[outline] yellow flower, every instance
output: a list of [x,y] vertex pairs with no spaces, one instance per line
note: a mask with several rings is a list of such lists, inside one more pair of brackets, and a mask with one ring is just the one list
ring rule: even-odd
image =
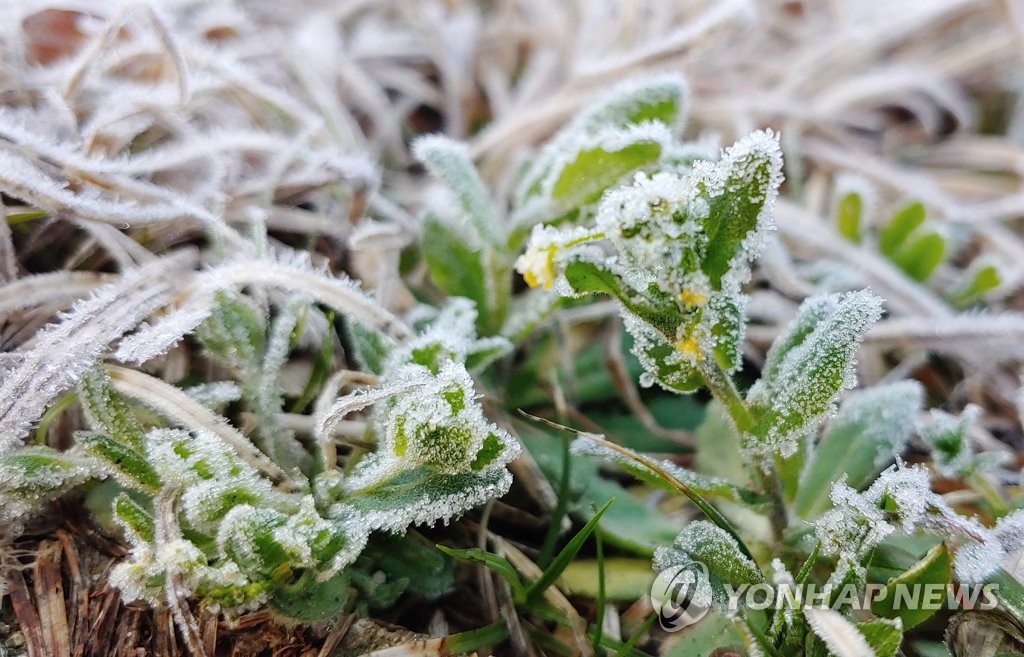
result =
[[550,289],[555,281],[554,258],[557,247],[553,245],[540,248],[536,247],[529,248],[516,262],[516,270],[522,274],[525,281],[531,288],[541,286],[545,289]]
[[708,297],[706,293],[691,289],[683,289],[679,294],[679,300],[683,303],[685,308],[690,309],[701,306],[707,301]]
[[674,346],[683,356],[695,362],[699,362],[704,358],[699,345],[693,334],[685,338],[677,341]]

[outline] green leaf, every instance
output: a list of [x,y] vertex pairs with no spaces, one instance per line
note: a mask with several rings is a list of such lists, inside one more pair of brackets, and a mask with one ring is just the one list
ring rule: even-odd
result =
[[991,292],[999,288],[1002,284],[1002,277],[997,266],[983,258],[979,258],[972,262],[970,266],[964,271],[960,280],[954,287],[954,291],[950,295],[950,300],[959,307],[965,307],[982,299]]
[[602,98],[593,102],[571,122],[551,139],[524,175],[516,194],[518,207],[524,206],[528,198],[539,193],[543,183],[565,151],[604,129],[613,128],[623,129],[649,121],[659,122],[674,130],[679,124],[683,115],[686,90],[683,81],[677,76],[658,76],[640,79],[614,89]]
[[260,369],[266,341],[267,318],[264,312],[248,297],[238,293],[219,290],[215,293],[214,311],[196,330],[196,336],[207,351],[220,362],[236,370],[244,376],[254,376]]
[[942,261],[945,255],[946,245],[945,239],[939,234],[935,232],[929,232],[922,234],[919,229],[892,257],[894,261],[907,275],[916,280],[922,282],[927,280],[935,269]]
[[991,593],[998,603],[998,608],[1012,615],[1020,623],[1024,623],[1024,585],[1008,571],[1001,567],[986,578],[985,584],[993,586],[982,589]]
[[105,435],[93,432],[81,432],[75,435],[77,442],[92,456],[108,464],[113,472],[121,482],[143,492],[154,493],[161,487],[161,478],[150,463],[145,454],[132,447]]
[[84,374],[78,386],[79,399],[90,426],[96,431],[135,450],[144,450],[144,429],[124,396],[115,391],[107,374],[101,367],[96,367]]
[[381,332],[365,326],[358,322],[352,321],[346,321],[344,325],[346,336],[354,358],[359,365],[366,371],[379,375],[383,373],[384,366],[394,345],[392,339]]
[[748,464],[744,459],[740,446],[740,438],[734,426],[728,419],[720,405],[714,401],[710,401],[706,409],[705,420],[694,434],[695,440],[695,467],[697,471],[710,476],[727,480],[738,486],[748,486],[750,482]]
[[838,232],[852,242],[860,244],[863,207],[863,202],[860,194],[856,192],[851,192],[844,195],[839,201],[837,209],[837,222]]
[[856,624],[857,630],[862,634],[873,651],[876,657],[895,657],[898,653],[903,637],[903,630],[908,627],[901,627],[899,623],[883,619],[877,619]]
[[634,474],[653,484],[666,487],[674,493],[686,496],[707,518],[732,537],[746,556],[752,559],[751,553],[740,537],[737,531],[727,519],[696,490],[690,486],[691,481],[698,486],[702,480],[698,475],[674,467],[666,470],[662,465],[622,447],[609,442],[597,435],[578,432],[582,437],[573,443],[573,451],[596,454],[606,457],[609,452],[616,454],[616,460],[620,457],[633,462]]
[[595,530],[601,517],[613,503],[615,498],[610,498],[604,504],[563,548],[555,557],[539,578],[530,585],[525,593],[525,601],[527,605],[537,601],[551,585],[555,582],[565,569],[572,561],[590,535]]
[[453,561],[440,554],[432,543],[428,543],[417,533],[411,532],[402,537],[379,534],[375,535],[361,555],[372,562],[372,572],[379,570],[385,573],[389,581],[403,580],[407,582],[405,589],[429,600],[434,600],[449,591],[454,583]]
[[889,580],[884,590],[884,594],[880,593],[873,598],[871,610],[875,615],[887,618],[899,618],[905,630],[920,624],[932,616],[938,609],[922,604],[907,604],[906,595],[917,587],[934,586],[942,586],[944,603],[946,587],[951,580],[951,555],[943,542],[935,546],[915,565],[898,576]]
[[661,154],[662,146],[658,141],[643,141],[639,140],[616,150],[611,150],[601,147],[582,150],[576,154],[575,158],[562,168],[551,189],[551,197],[557,204],[559,214],[594,201],[608,188],[635,170],[655,162]]
[[885,228],[878,233],[879,249],[882,253],[891,257],[895,254],[913,232],[925,222],[926,213],[923,204],[919,202],[912,202],[901,209],[895,214]]
[[61,452],[45,446],[26,446],[14,450],[0,456],[0,490],[4,497],[28,498],[32,500],[53,499],[70,489],[92,478],[97,474],[95,465],[86,459]]
[[697,179],[696,184],[707,194],[715,194],[709,198],[709,216],[705,223],[707,242],[706,253],[700,268],[708,275],[712,289],[720,289],[723,277],[734,265],[734,261],[745,248],[747,239],[764,223],[770,219],[763,214],[770,209],[782,180],[782,158],[777,139],[771,132],[758,132],[747,136],[725,151],[722,159],[714,168]]
[[290,618],[307,623],[325,620],[337,615],[345,605],[349,598],[349,576],[344,570],[324,581],[320,581],[314,571],[306,570],[294,581],[272,588],[270,604],[277,611]]
[[525,599],[526,589],[513,565],[502,557],[479,548],[459,549],[437,544],[436,549],[453,558],[462,561],[473,562],[482,564],[493,572],[503,577],[511,587],[514,599],[521,601]]
[[822,494],[845,473],[848,485],[856,489],[861,489],[872,481],[902,450],[913,429],[917,413],[923,401],[923,389],[915,381],[905,381],[878,386],[852,394],[844,401],[836,418],[830,423],[824,436],[813,450],[795,499],[795,510],[804,519],[813,519],[829,506],[828,495]]
[[150,512],[128,495],[121,492],[115,499],[113,505],[113,512],[115,520],[141,540],[147,542],[153,542],[155,537],[155,521]]
[[590,262],[582,261],[575,261],[566,265],[564,272],[565,277],[574,290],[580,294],[591,293],[598,293],[607,294],[621,301],[626,301],[627,297],[621,286],[618,278],[610,271]]
[[[658,546],[673,541],[680,528],[679,523],[633,496],[620,483],[597,476],[597,463],[590,459],[570,454],[571,464],[568,489],[574,503],[574,514],[584,519],[592,518],[594,509],[613,497],[617,500],[601,517],[598,528],[602,540],[635,554],[650,556]],[[561,440],[548,434],[539,434],[535,426],[520,423],[517,427],[517,433],[547,479],[554,484],[560,481],[562,468],[562,451]]]
[[500,251],[504,240],[503,229],[497,217],[491,197],[470,157],[465,146],[440,135],[430,135],[417,139],[412,146],[413,155],[420,161],[453,192],[461,208],[469,219],[469,225],[478,238],[491,247]]
[[492,278],[495,274],[493,256],[482,250],[475,250],[457,229],[433,216],[428,216],[425,222],[422,245],[428,272],[435,285],[449,296],[468,298],[476,304],[478,314],[476,324],[478,332],[484,336],[496,333],[504,320],[505,306],[497,293],[492,299],[492,291],[499,292],[498,283],[503,289],[509,287],[506,280]]

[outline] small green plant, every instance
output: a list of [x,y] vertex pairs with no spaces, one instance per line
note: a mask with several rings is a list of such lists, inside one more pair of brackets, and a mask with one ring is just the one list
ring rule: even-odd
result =
[[[320,312],[306,299],[269,308],[257,297],[221,289],[210,294],[194,335],[206,353],[236,379],[182,390],[131,369],[95,366],[83,373],[75,391],[90,428],[76,434],[76,448],[66,453],[38,445],[5,453],[0,461],[6,522],[18,522],[40,502],[94,478],[111,477],[117,484],[111,513],[132,547],[129,558],[115,567],[110,579],[126,600],[162,601],[189,594],[230,614],[267,604],[289,617],[310,621],[330,617],[350,603],[349,589],[366,580],[351,570],[374,532],[404,533],[409,526],[450,519],[507,491],[512,478],[505,466],[520,449],[508,433],[484,418],[467,365],[481,367],[510,349],[507,340],[475,338],[473,306],[458,299],[425,321],[419,334],[381,353],[381,371],[362,376],[373,385],[333,400],[339,377],[324,387],[314,415],[313,442],[302,442],[280,424],[282,396],[275,382],[303,322]],[[348,450],[340,461],[337,425],[347,414],[375,405],[367,430],[377,437],[377,451]],[[259,419],[251,442],[213,410],[240,399]],[[170,315],[156,332],[170,332],[181,316]],[[132,353],[132,342],[121,342],[125,353]],[[181,336],[166,335],[164,345]]]
[[[855,354],[863,335],[882,314],[882,300],[866,291],[809,298],[769,350],[758,380],[742,395],[731,378],[740,369],[746,298],[741,288],[749,274],[749,264],[771,224],[773,202],[781,180],[782,163],[775,135],[761,131],[743,139],[714,162],[696,162],[690,171],[643,175],[603,197],[592,228],[537,226],[517,267],[528,284],[568,296],[603,294],[616,299],[643,371],[639,381],[683,394],[706,387],[727,419],[726,432],[746,469],[738,474],[754,486],[745,494],[666,462],[656,462],[592,435],[576,440],[572,451],[614,461],[644,481],[691,498],[707,519],[689,523],[672,545],[655,551],[655,570],[664,573],[698,561],[707,568],[707,601],[734,620],[736,638],[750,654],[870,654],[891,657],[898,652],[903,632],[935,612],[876,604],[867,618],[853,615],[854,605],[839,598],[850,586],[859,594],[871,583],[889,587],[921,580],[944,584],[981,585],[1000,577],[1001,555],[1018,544],[1020,515],[1006,516],[993,530],[957,513],[931,489],[927,470],[893,463],[910,437],[924,395],[915,382],[893,383],[850,395],[839,405],[839,394],[855,385]],[[936,414],[918,430],[935,453],[942,473],[964,475],[987,467],[970,453],[966,432],[971,419]],[[781,605],[767,611],[730,607],[730,591],[763,584],[804,584],[816,576],[829,604],[823,609]],[[918,561],[904,559],[888,581],[869,582],[870,568],[888,538],[924,533],[932,539],[931,549]],[[758,533],[734,524],[709,501],[717,496],[751,505],[769,518],[771,532],[748,543]],[[1000,594],[1012,601],[1021,587],[1012,584]],[[759,560],[766,554],[787,553],[767,564]],[[708,643],[707,651],[725,644]]]

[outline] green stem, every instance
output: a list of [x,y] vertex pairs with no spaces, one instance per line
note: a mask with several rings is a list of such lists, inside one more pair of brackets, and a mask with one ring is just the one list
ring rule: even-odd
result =
[[[716,361],[710,361],[702,368],[706,385],[714,397],[729,415],[740,434],[748,433],[756,426],[756,420],[744,402],[732,379]],[[754,464],[752,471],[759,482],[764,493],[770,498],[771,510],[769,516],[775,540],[781,540],[788,523],[786,508],[779,480],[772,462],[767,460],[762,464]]]
[[723,407],[729,415],[740,433],[749,432],[757,423],[736,388],[730,376],[725,373],[713,360],[707,366],[702,368],[706,385],[714,397]]

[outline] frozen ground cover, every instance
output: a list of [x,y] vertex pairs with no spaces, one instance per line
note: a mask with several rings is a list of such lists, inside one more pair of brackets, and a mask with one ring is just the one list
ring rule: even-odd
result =
[[[0,654],[344,654],[389,654],[846,655],[1016,654],[1024,642],[1019,463],[1022,440],[1020,265],[1020,62],[1024,17],[1012,3],[953,0],[892,3],[576,2],[104,3],[7,2],[0,31],[0,553]],[[855,606],[842,594],[923,585],[995,591],[993,608]],[[700,620],[677,632],[650,591],[656,575],[704,563]],[[830,604],[811,608],[731,608],[730,589],[806,585],[824,587]]]

